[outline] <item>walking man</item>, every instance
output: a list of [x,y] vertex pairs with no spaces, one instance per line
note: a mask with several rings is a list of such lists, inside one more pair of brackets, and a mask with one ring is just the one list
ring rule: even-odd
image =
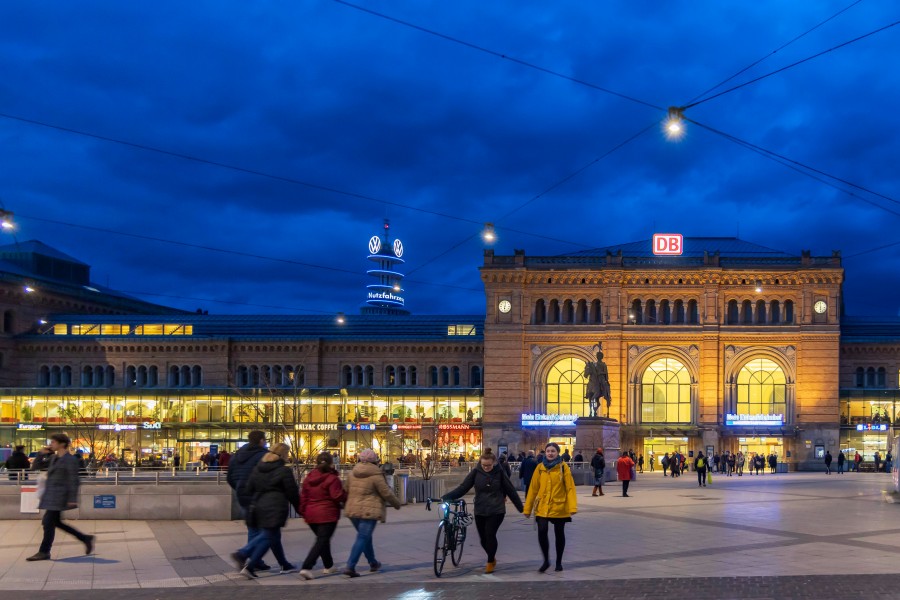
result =
[[700,450],[697,457],[694,462],[694,466],[698,476],[698,487],[706,487],[707,483],[706,479],[708,464],[707,459]]
[[839,451],[839,454],[837,458],[837,474],[843,474],[844,470],[844,463],[846,459],[845,455],[844,455],[843,451]]
[[590,465],[594,472],[594,487],[592,492],[592,496],[603,496],[602,486],[604,477],[605,465],[605,460],[602,449],[598,448],[594,456],[591,461]]
[[[244,492],[245,485],[256,466],[267,452],[265,445],[265,433],[256,429],[248,433],[248,443],[239,449],[231,458],[227,475],[227,482],[234,492],[244,515],[246,525],[246,515],[253,497]],[[259,528],[247,524],[248,535],[247,540],[248,545],[260,532]],[[252,570],[261,570],[265,571],[272,568],[260,560],[259,564],[249,565]]]
[[55,530],[58,528],[73,536],[85,545],[85,555],[92,555],[95,537],[85,534],[62,522],[61,512],[78,507],[79,474],[79,462],[68,450],[71,439],[63,433],[55,433],[50,438],[50,448],[52,452],[47,471],[46,485],[38,507],[46,511],[42,519],[43,537],[39,551],[25,560],[30,561],[50,560],[50,553],[55,537]]
[[538,464],[533,450],[529,450],[525,458],[520,465],[519,476],[523,481],[526,496],[530,486],[531,480]]
[[830,451],[826,451],[824,458],[825,469],[826,471],[826,475],[830,475],[831,470],[832,458]]

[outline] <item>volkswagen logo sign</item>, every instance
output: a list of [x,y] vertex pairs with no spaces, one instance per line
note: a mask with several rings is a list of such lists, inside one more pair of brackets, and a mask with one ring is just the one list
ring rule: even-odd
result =
[[381,241],[378,236],[374,236],[369,240],[368,247],[370,254],[377,254],[381,249]]
[[403,253],[403,247],[402,242],[397,238],[393,243],[393,251],[396,257],[401,257]]

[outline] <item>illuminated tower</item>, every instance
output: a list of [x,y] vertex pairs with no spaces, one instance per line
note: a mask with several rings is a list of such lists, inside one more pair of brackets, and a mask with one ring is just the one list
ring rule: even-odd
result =
[[361,308],[362,314],[399,315],[406,315],[410,313],[404,308],[405,301],[402,295],[403,291],[401,284],[404,275],[398,272],[397,268],[405,262],[402,260],[403,250],[402,242],[398,239],[391,241],[389,221],[385,220],[383,234],[371,237],[368,244],[369,260],[376,263],[377,267],[366,272],[377,281],[368,286],[366,305]]

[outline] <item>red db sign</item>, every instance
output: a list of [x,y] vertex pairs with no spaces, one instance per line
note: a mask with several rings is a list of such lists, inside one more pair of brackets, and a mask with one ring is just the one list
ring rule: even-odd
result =
[[654,234],[652,239],[654,255],[682,255],[683,251],[683,236],[680,234]]

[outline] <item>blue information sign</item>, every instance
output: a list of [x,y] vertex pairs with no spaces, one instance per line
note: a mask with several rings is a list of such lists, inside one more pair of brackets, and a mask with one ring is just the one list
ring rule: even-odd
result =
[[116,495],[94,495],[94,509],[116,509]]

